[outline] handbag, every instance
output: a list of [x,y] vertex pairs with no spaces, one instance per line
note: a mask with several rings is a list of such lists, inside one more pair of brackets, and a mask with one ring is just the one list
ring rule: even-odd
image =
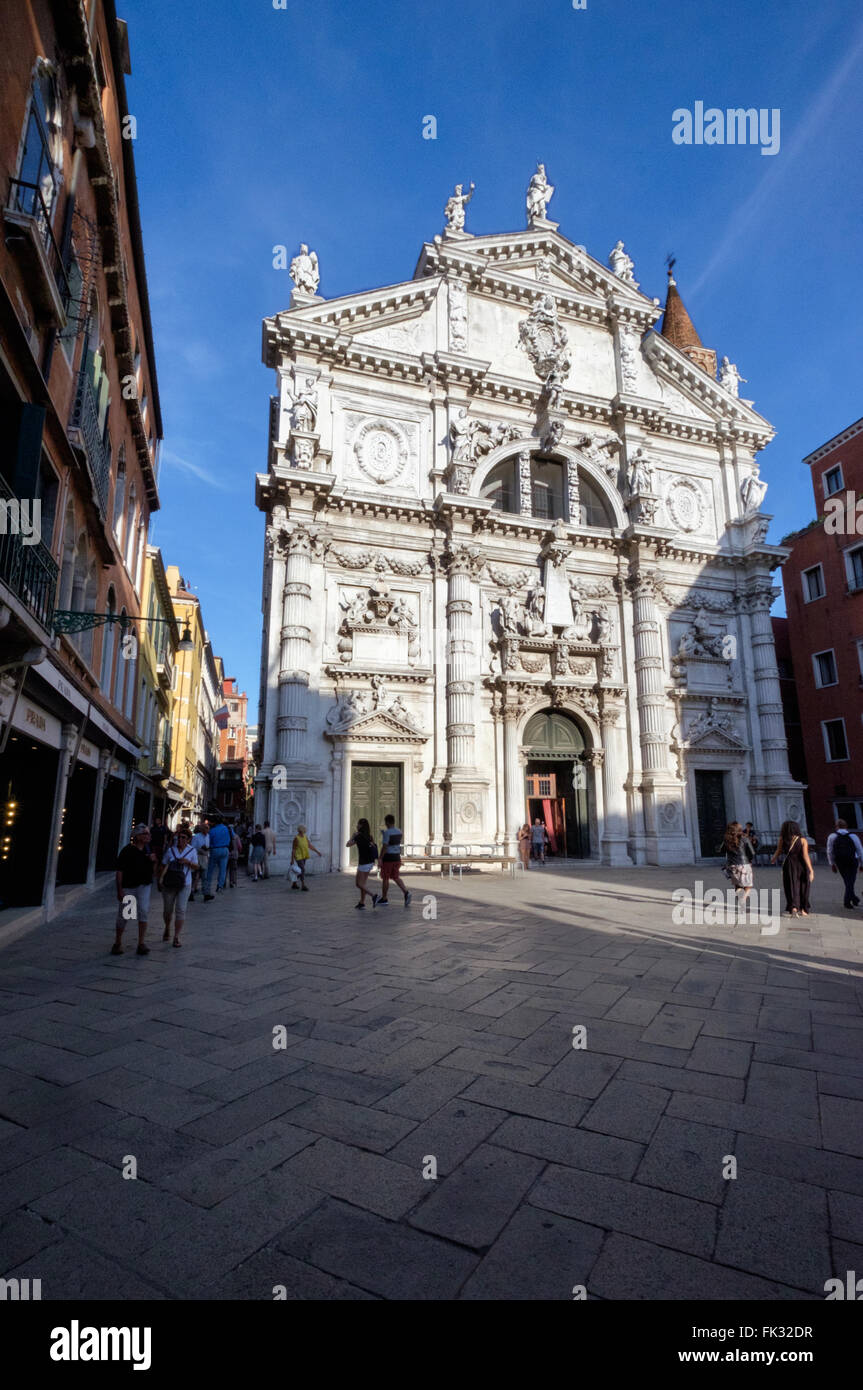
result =
[[188,863],[184,855],[179,856],[172,850],[173,857],[163,877],[162,886],[171,892],[179,892],[186,886],[186,868],[182,866]]

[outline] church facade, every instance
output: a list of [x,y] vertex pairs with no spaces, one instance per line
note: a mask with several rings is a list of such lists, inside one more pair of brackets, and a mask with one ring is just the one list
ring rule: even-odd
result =
[[757,457],[773,430],[739,393],[740,373],[700,343],[670,273],[666,307],[642,294],[620,241],[605,266],[562,235],[547,213],[553,190],[541,165],[529,183],[526,230],[474,237],[465,228],[466,196],[459,185],[447,204],[445,230],[424,246],[411,281],[328,301],[320,296],[317,257],[304,245],[292,265],[292,306],[264,322],[264,362],[275,371],[278,389],[271,402],[268,469],[257,477],[256,502],[266,515],[257,820],[270,819],[285,860],[298,823],[305,825],[327,868],[349,868],[347,841],[360,815],[376,830],[392,812],[411,846],[496,846],[513,854],[520,825],[542,819],[554,854],[613,865],[693,863],[713,855],[727,819],[751,820],[769,841],[785,819],[803,820],[802,790],[789,774],[771,621],[772,573],[787,552],[769,545]]

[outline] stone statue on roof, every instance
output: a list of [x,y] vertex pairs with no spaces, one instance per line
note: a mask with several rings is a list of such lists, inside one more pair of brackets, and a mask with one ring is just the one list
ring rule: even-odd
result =
[[447,201],[445,208],[446,225],[448,230],[463,231],[465,224],[465,207],[474,195],[475,185],[471,182],[468,194],[463,194],[463,184],[456,184],[454,192]]
[[297,289],[305,293],[316,294],[320,281],[317,253],[309,251],[309,247],[304,242],[300,248],[300,252],[291,262],[289,274]]
[[555,191],[554,187],[548,182],[544,163],[538,163],[537,170],[532,176],[528,186],[526,197],[526,206],[529,224],[536,220],[546,220],[547,206]]

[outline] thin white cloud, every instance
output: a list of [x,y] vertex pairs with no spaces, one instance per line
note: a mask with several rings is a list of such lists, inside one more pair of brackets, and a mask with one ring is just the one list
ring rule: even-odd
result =
[[197,464],[176,454],[170,450],[162,450],[162,461],[200,480],[216,490],[229,492],[234,490],[229,484]]
[[724,264],[740,251],[740,240],[744,233],[751,233],[775,198],[780,184],[785,180],[792,165],[823,127],[830,116],[841,90],[863,59],[863,25],[850,48],[823,85],[800,121],[789,144],[774,158],[769,161],[770,165],[753,191],[733,213],[723,236],[704,269],[691,286],[690,295],[694,298]]

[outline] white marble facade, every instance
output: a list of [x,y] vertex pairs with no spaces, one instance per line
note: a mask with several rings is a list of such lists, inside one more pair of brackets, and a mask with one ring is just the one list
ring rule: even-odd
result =
[[[266,514],[260,768],[256,783],[256,818],[270,817],[285,854],[298,822],[305,822],[327,868],[347,868],[349,821],[360,775],[393,792],[409,845],[514,845],[516,829],[527,818],[531,765],[553,759],[568,825],[559,847],[609,864],[693,863],[706,851],[698,817],[707,779],[727,818],[751,819],[768,840],[786,817],[802,820],[802,792],[789,776],[771,624],[772,573],[785,552],[766,544],[756,457],[773,433],[766,420],[657,333],[660,306],[637,289],[630,259],[616,247],[612,271],[560,234],[542,212],[522,232],[475,236],[453,225],[424,246],[412,281],[329,301],[299,282],[289,308],[264,323],[264,361],[276,372],[267,472],[257,476],[257,504]],[[556,752],[532,746],[527,730],[553,727],[563,742]]]

